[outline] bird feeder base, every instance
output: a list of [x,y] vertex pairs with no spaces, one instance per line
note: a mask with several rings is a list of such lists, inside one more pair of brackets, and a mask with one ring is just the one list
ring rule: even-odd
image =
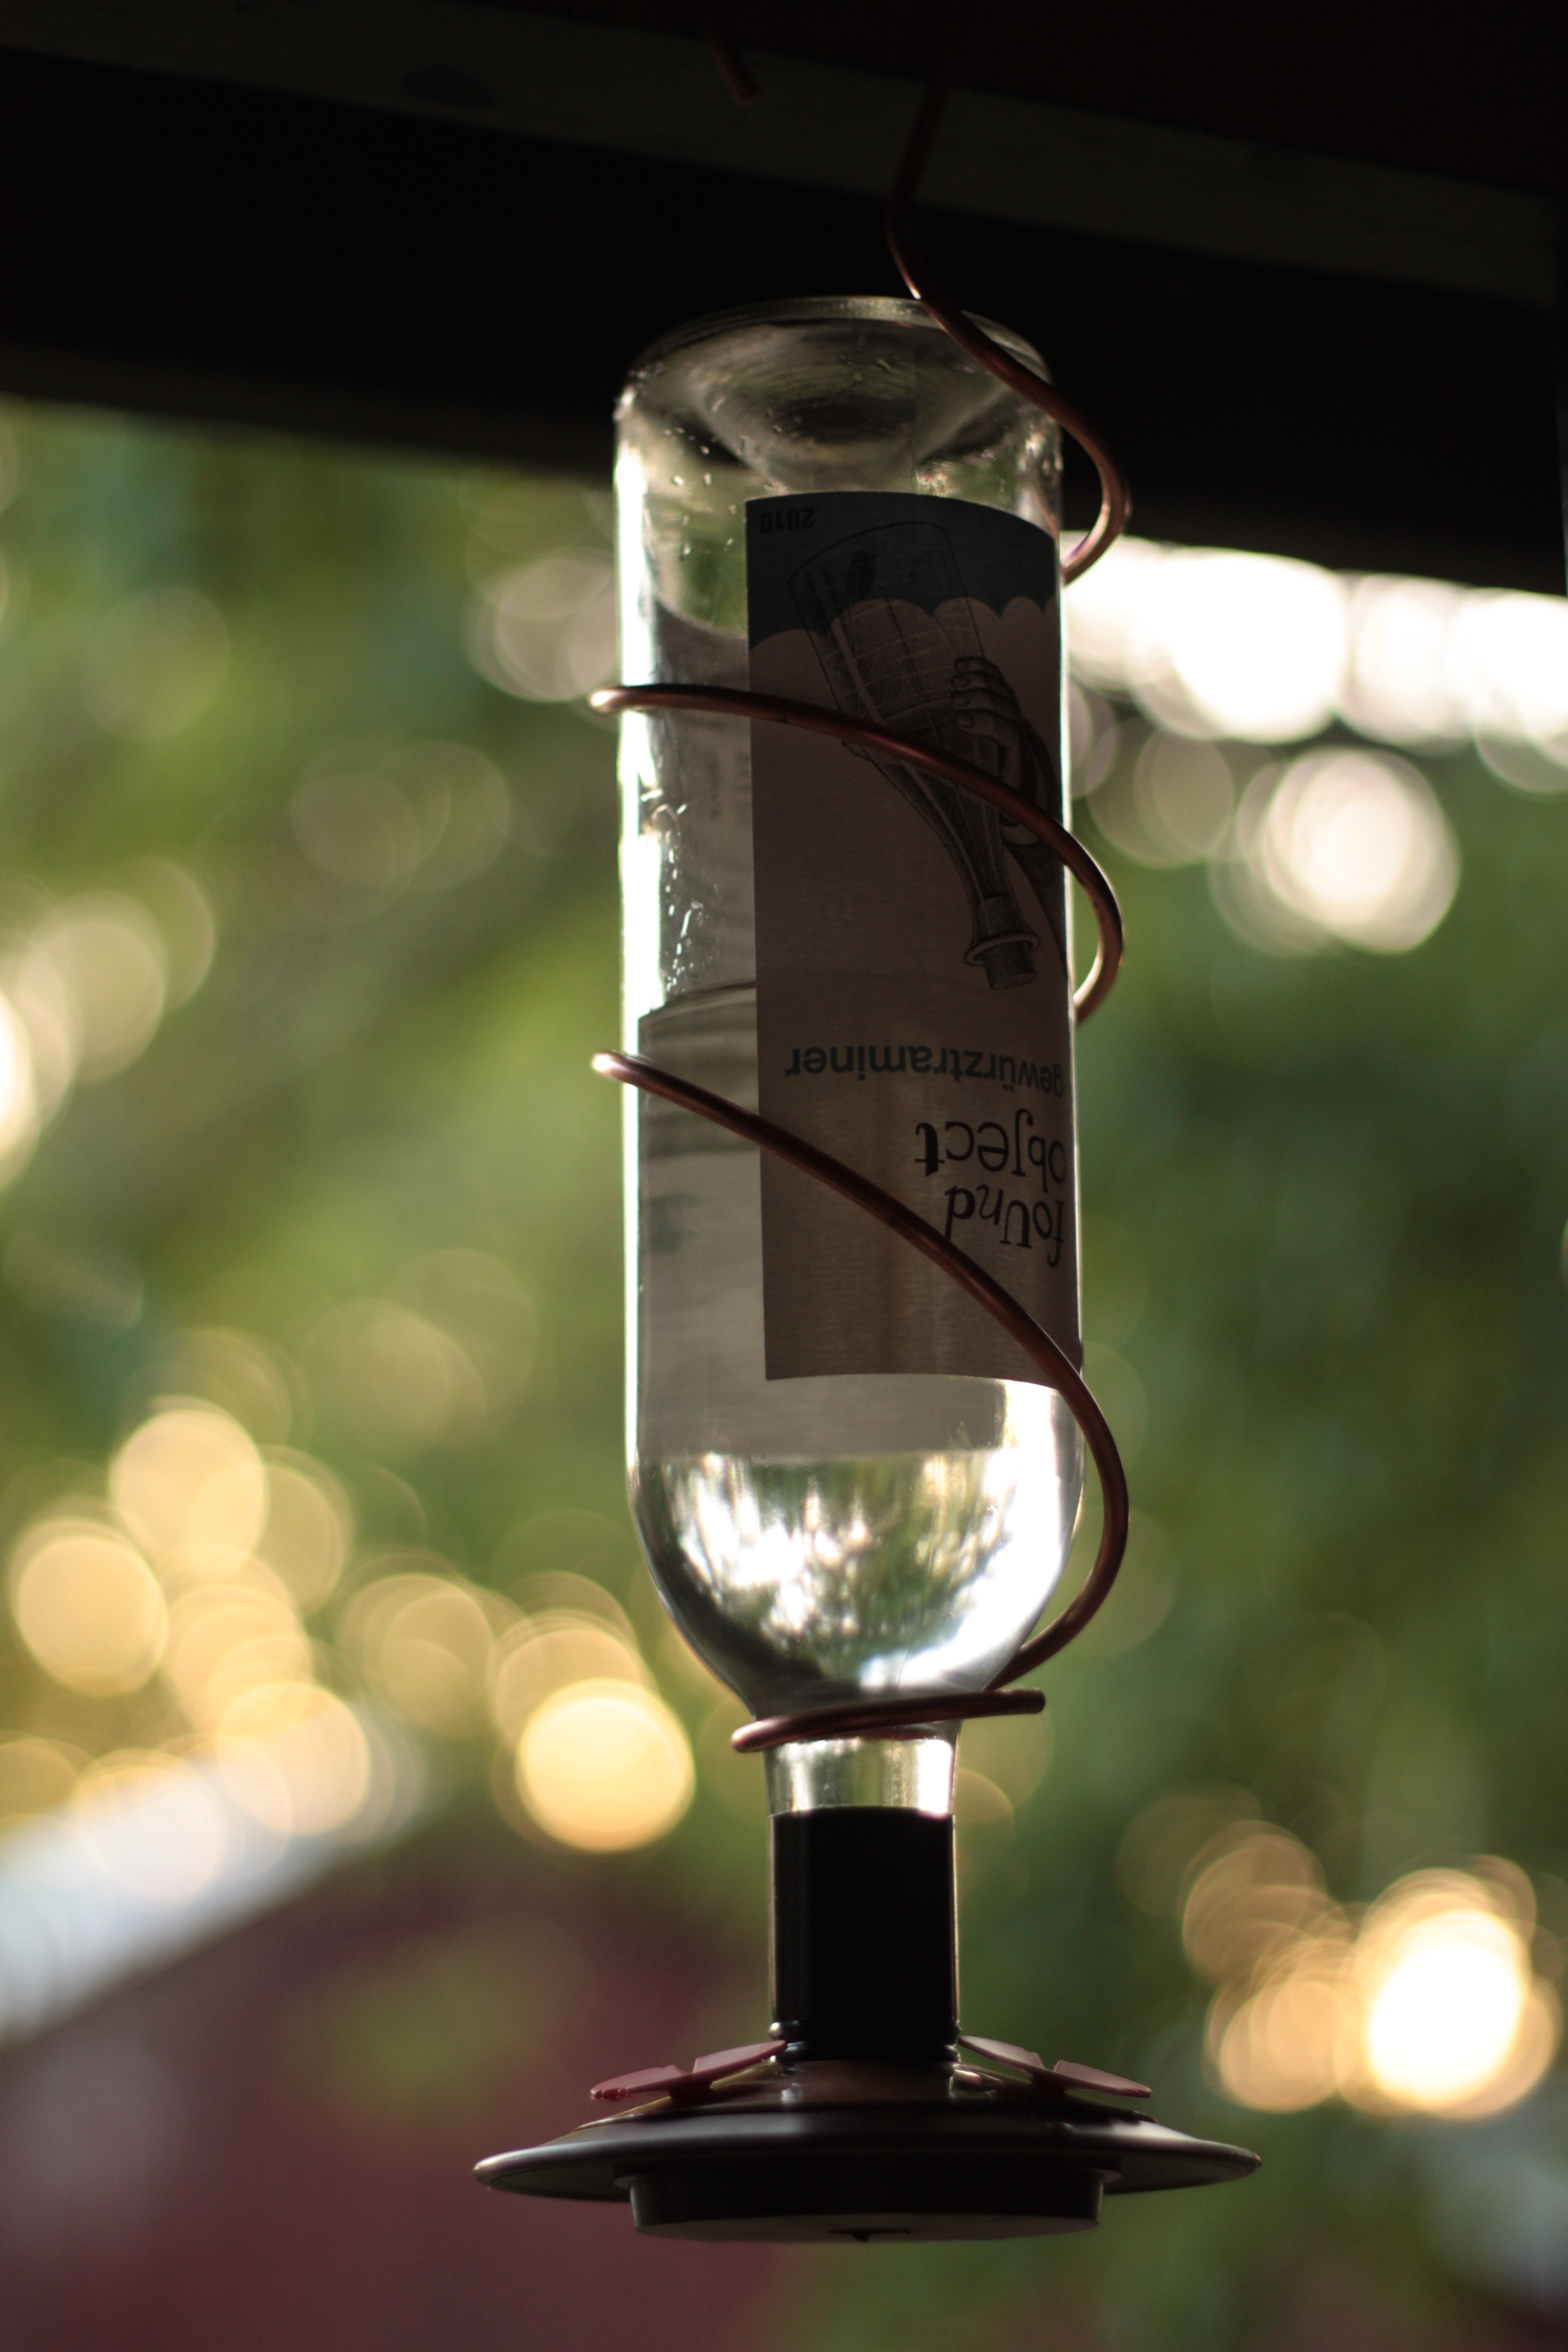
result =
[[589,2123],[542,2147],[489,2158],[477,2168],[487,2185],[528,2195],[629,2204],[638,2231],[658,2237],[797,2242],[991,2239],[1083,2231],[1097,2226],[1103,2197],[1229,2181],[1253,2171],[1258,2159],[1247,2149],[1184,2136],[1145,2116],[1071,2089],[1054,2074],[1019,2082],[960,2056],[941,2063],[771,2060],[693,2098],[668,2094],[627,2112]]

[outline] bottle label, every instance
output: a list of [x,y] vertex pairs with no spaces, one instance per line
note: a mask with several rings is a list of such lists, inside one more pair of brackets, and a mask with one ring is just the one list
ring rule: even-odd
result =
[[[900,760],[760,720],[752,726],[760,1110],[888,1190],[963,1248],[1080,1361],[1068,903],[1064,869],[1045,845],[975,796]],[[745,509],[751,688],[832,709],[964,758],[1065,822],[1058,549],[1042,529],[997,509],[914,493],[841,492],[752,499]],[[862,1211],[764,1152],[761,1175],[766,1376],[919,1373],[1032,1380],[1041,1375],[999,1325],[940,1270]]]

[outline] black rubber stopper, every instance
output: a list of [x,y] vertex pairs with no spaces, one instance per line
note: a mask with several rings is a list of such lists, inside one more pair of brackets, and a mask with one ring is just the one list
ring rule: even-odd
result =
[[774,2032],[785,2037],[794,2058],[938,2059],[952,2053],[957,2034],[958,1999],[953,1822],[899,1807],[837,1808],[773,1816],[772,1822],[772,1951]]

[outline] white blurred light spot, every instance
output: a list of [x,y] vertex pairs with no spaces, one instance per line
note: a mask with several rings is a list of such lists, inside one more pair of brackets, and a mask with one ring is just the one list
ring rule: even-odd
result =
[[1351,593],[1349,611],[1350,652],[1339,700],[1341,714],[1363,735],[1391,743],[1437,748],[1463,741],[1470,730],[1469,713],[1450,671],[1449,647],[1467,601],[1465,590],[1429,580],[1373,576],[1359,581]]
[[1267,2112],[1295,2112],[1322,2103],[1340,2090],[1347,2065],[1352,2063],[1357,2019],[1356,2001],[1341,1971],[1320,1964],[1285,1971],[1247,2000],[1224,2027],[1215,2053],[1218,2071],[1227,2094],[1240,2104]]
[[168,1627],[165,1603],[154,1576],[134,1546],[106,1526],[86,1519],[55,1517],[39,1520],[20,1538],[11,1557],[10,1587],[13,1613],[22,1639],[43,1669],[65,1686],[102,1696],[137,1690],[149,1679],[163,1655]]
[[592,1681],[567,1686],[541,1706],[527,1723],[517,1754],[518,1790],[533,1819],[561,1843],[591,1852],[622,1851],[647,1844],[667,1834],[686,1812],[696,1781],[689,1745],[679,1721],[654,1693],[618,1682]]
[[1502,1920],[1485,1913],[1457,1910],[1417,1921],[1394,1944],[1370,1997],[1364,2031],[1368,2067],[1376,2088],[1404,2105],[1437,2109],[1461,2103],[1483,2089],[1502,2070],[1519,2033],[1530,1989],[1530,1969],[1519,1938]]
[[1473,592],[1467,599],[1450,645],[1449,667],[1454,685],[1468,707],[1473,728],[1538,740],[1568,737],[1568,599],[1496,592]]
[[169,586],[144,591],[123,601],[100,624],[89,643],[83,675],[83,693],[92,716],[104,731],[132,740],[161,741],[182,730],[209,704],[222,685],[228,660],[228,633],[220,613],[207,597],[187,587]]
[[608,557],[593,551],[563,551],[503,574],[489,585],[469,619],[469,654],[482,675],[505,690],[536,701],[573,700],[612,680],[617,674],[617,639],[614,567]]
[[30,1055],[32,1078],[39,1125],[59,1109],[75,1079],[80,1041],[79,1011],[55,965],[33,951],[29,942],[6,959],[0,971],[8,1002],[24,1026]]
[[1149,541],[1124,537],[1087,573],[1065,593],[1064,609],[1073,674],[1089,684],[1117,693],[1128,694],[1147,671],[1163,666],[1163,650],[1154,639],[1152,612],[1155,585],[1166,551]]
[[1315,567],[1281,558],[1194,551],[1168,556],[1156,577],[1153,623],[1177,682],[1189,699],[1197,723],[1188,730],[1264,742],[1291,741],[1320,731],[1333,714],[1346,658],[1345,591],[1336,577]]
[[1180,734],[1287,742],[1319,731],[1332,716],[1347,656],[1346,597],[1339,578],[1316,567],[1288,559],[1204,550],[1170,550],[1125,541],[1068,593],[1069,638],[1076,669],[1090,684],[1133,695],[1153,719]]
[[1422,943],[1443,919],[1458,888],[1459,860],[1457,842],[1432,790],[1415,770],[1391,755],[1333,750],[1306,757],[1253,784],[1243,805],[1237,830],[1243,853],[1255,877],[1288,913],[1316,930],[1371,951],[1404,953]]
[[82,1775],[74,1801],[79,1832],[108,1883],[146,1902],[169,1906],[187,1904],[211,1885],[224,1868],[228,1846],[223,1805],[210,1783],[172,1759],[155,1754],[106,1757]]
[[27,960],[36,991],[47,973],[56,981],[73,1015],[75,1074],[88,1083],[121,1072],[140,1056],[155,1033],[165,1006],[166,954],[161,930],[140,901],[121,893],[99,893],[68,901],[38,925]]
[[1532,1970],[1533,1891],[1523,1871],[1492,1856],[1468,1869],[1415,1872],[1386,1890],[1358,1926],[1326,1893],[1316,1860],[1288,1832],[1255,1822],[1225,1829],[1197,1855],[1189,1874],[1183,1932],[1194,1964],[1220,1983],[1208,2017],[1208,2051],[1227,2095],[1249,2107],[1287,2112],[1337,2095],[1374,2114],[1419,2112],[1466,2120],[1497,2113],[1528,2096],[1552,2061],[1562,2029],[1554,1993]]
[[172,1608],[164,1669],[192,1722],[205,1729],[217,1730],[235,1701],[251,1689],[310,1679],[310,1650],[286,1591],[258,1563],[249,1562],[217,1583],[197,1585],[180,1595]]
[[1162,861],[1173,864],[1194,862],[1211,854],[1220,845],[1235,807],[1235,789],[1227,761],[1215,745],[1156,730],[1140,752],[1133,781],[1133,802],[1143,832],[1161,853]]
[[1080,685],[1135,698],[1152,719],[1177,733],[1285,744],[1318,732],[1337,716],[1373,740],[1439,750],[1473,738],[1493,772],[1522,792],[1568,792],[1568,602],[1561,597],[1464,589],[1447,583],[1393,575],[1348,579],[1295,560],[1122,541],[1065,596],[1073,674]]

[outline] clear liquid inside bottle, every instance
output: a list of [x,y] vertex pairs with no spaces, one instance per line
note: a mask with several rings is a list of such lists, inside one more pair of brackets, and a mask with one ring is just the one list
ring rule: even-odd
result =
[[[981,1689],[1023,1641],[1060,1578],[1082,1494],[1082,1440],[1058,1394],[1033,1382],[900,1375],[767,1380],[764,1374],[760,1181],[757,1151],[689,1113],[628,1093],[628,1437],[632,1504],[657,1585],[686,1638],[759,1715],[860,1695]],[[676,338],[641,365],[622,402],[619,476],[624,677],[745,684],[743,502],[780,488],[894,488],[973,498],[1055,527],[1056,448],[1051,430],[953,348],[912,304],[886,302],[778,305]],[[626,1031],[628,1048],[750,1108],[757,1096],[749,735],[744,722],[700,717],[624,724]]]

